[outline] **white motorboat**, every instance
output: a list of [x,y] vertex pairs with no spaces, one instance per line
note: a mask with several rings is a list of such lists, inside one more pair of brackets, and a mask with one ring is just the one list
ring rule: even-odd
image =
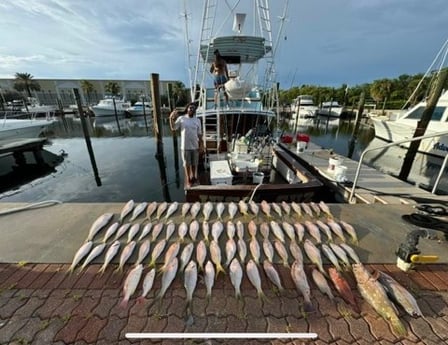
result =
[[20,139],[35,138],[44,135],[48,127],[54,122],[54,118],[44,119],[38,119],[34,117],[27,119],[7,118],[6,116],[0,120],[0,140]]
[[346,111],[345,107],[341,106],[337,101],[330,101],[328,102],[322,102],[321,105],[317,111],[317,114],[322,116],[333,117],[341,117],[344,112]]
[[[394,142],[412,138],[423,113],[426,107],[426,101],[422,101],[399,117],[394,117],[388,120],[371,117],[373,123],[375,128],[375,136],[389,142]],[[441,96],[438,101],[426,130],[425,134],[436,134],[440,132],[448,133],[448,91],[445,91]],[[448,153],[448,134],[422,140],[418,152],[443,159]],[[409,147],[409,143],[404,143],[403,147]]]
[[25,112],[33,113],[35,117],[39,117],[43,116],[47,117],[51,116],[56,112],[57,108],[55,105],[45,105],[40,103],[37,98],[33,97],[27,97],[26,104],[20,109]]
[[132,116],[141,116],[145,115],[150,116],[152,115],[152,106],[150,102],[146,102],[144,103],[139,101],[134,104],[134,105],[129,107],[126,111],[127,112]]
[[130,103],[121,99],[116,99],[112,97],[108,97],[99,101],[97,105],[92,106],[91,109],[96,117],[111,116],[115,116],[115,109],[118,116],[124,116],[126,111],[131,107]]
[[318,107],[314,104],[313,97],[309,95],[299,95],[294,101],[291,107],[291,113],[290,126],[295,127],[295,126],[302,127],[312,126],[314,124],[315,118],[317,115]]

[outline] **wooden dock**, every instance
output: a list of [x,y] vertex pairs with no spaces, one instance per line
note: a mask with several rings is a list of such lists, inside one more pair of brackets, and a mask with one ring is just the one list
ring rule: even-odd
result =
[[41,153],[43,146],[47,143],[48,139],[46,138],[30,138],[28,139],[0,140],[0,156],[10,154],[12,153],[18,166],[21,166],[26,164],[25,152],[32,152],[36,161],[37,165],[45,164]]

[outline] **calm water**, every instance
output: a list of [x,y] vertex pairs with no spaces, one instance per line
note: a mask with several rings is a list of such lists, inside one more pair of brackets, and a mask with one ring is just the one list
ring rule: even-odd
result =
[[[59,121],[52,126],[51,144],[44,147],[45,160],[55,167],[46,171],[38,171],[31,165],[28,174],[21,173],[14,181],[15,172],[10,168],[13,162],[11,157],[0,158],[0,178],[4,181],[3,176],[8,175],[8,185],[2,182],[0,198],[2,202],[37,202],[52,199],[68,202],[125,202],[131,199],[138,201],[184,201],[182,162],[175,159],[173,140],[167,125],[163,129],[164,136],[163,143],[165,168],[159,166],[159,162],[156,158],[156,140],[152,133],[152,127],[149,123],[149,135],[142,118],[137,121],[125,119],[120,120],[119,124],[122,135],[120,135],[116,120],[89,123],[89,129],[98,175],[95,175],[84,138],[81,124],[79,120],[67,118],[65,122]],[[349,151],[348,143],[354,126],[346,121],[337,126],[325,126],[325,123],[309,128],[300,128],[300,131],[309,133],[313,142],[326,148],[330,148],[346,157]],[[362,127],[353,154],[353,159],[357,159],[362,151],[373,137],[373,131]],[[160,178],[166,174],[166,180]],[[58,163],[63,154],[63,161]]]

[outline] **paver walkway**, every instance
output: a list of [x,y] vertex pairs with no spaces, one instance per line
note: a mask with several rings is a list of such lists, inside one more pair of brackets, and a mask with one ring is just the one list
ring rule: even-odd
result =
[[[386,322],[362,299],[351,279],[351,285],[361,308],[361,314],[357,314],[340,299],[334,304],[312,284],[312,300],[317,312],[306,315],[301,312],[302,295],[294,288],[288,269],[277,266],[286,289],[277,296],[265,278],[261,279],[268,302],[259,301],[255,290],[247,279],[243,278],[242,291],[245,300],[239,304],[234,296],[234,290],[227,275],[220,275],[215,284],[210,301],[205,298],[205,285],[200,278],[193,297],[194,324],[187,327],[184,320],[185,296],[182,277],[177,276],[161,304],[150,305],[160,286],[160,279],[155,279],[155,284],[146,301],[142,304],[136,303],[136,295],[132,297],[127,308],[119,307],[122,295],[121,288],[125,274],[113,274],[110,266],[103,276],[96,275],[99,265],[91,265],[81,274],[66,275],[67,264],[0,264],[0,344],[213,344],[428,344],[448,343],[448,264],[438,264],[420,266],[414,271],[405,274],[394,265],[366,265],[370,270],[379,269],[389,273],[415,295],[425,318],[412,318],[400,310],[400,316],[409,334],[403,338],[393,333]],[[128,332],[314,332],[319,336],[314,340],[232,340],[228,339],[214,340],[127,340],[124,335]],[[308,277],[311,266],[306,266]]]

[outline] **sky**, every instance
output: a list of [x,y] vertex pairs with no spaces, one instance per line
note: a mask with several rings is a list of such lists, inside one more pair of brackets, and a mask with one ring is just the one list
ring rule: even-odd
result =
[[[196,61],[194,46],[198,44],[203,0],[0,0],[0,78],[13,78],[16,72],[29,73],[36,79],[81,79],[144,80],[150,78],[151,73],[158,73],[161,80],[179,80],[189,86],[188,61]],[[275,58],[277,79],[282,90],[305,84],[328,86],[357,85],[384,78],[395,78],[403,74],[425,73],[448,37],[448,1],[442,0],[290,0],[282,33],[278,33],[284,0],[270,1],[272,27],[275,38],[279,37]],[[222,4],[234,5],[238,0],[217,0]],[[187,51],[186,37],[191,44]],[[221,18],[226,18],[224,12],[220,12]]]

